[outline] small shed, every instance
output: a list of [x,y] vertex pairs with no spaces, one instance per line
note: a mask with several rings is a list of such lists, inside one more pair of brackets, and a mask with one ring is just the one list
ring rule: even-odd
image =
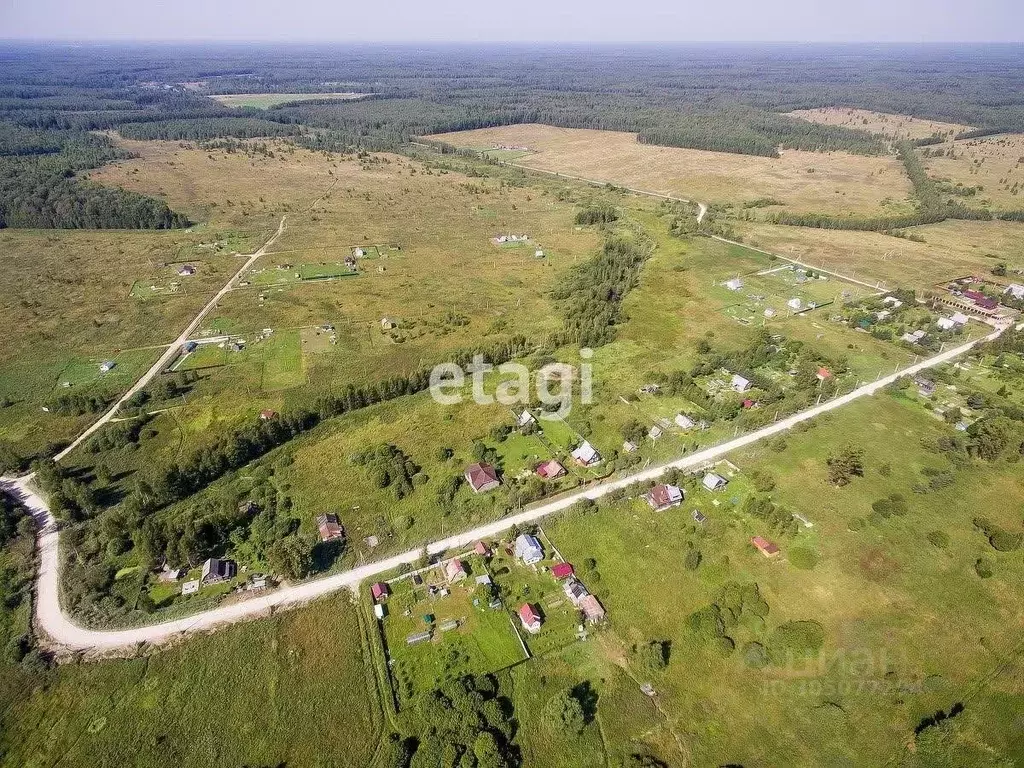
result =
[[116,367],[116,362],[108,360],[101,363],[99,367],[101,373],[106,373],[112,370]]
[[778,546],[775,543],[760,536],[755,536],[750,540],[756,548],[766,557],[773,557],[779,554],[780,550]]
[[704,477],[701,484],[707,489],[711,491],[719,490],[725,487],[728,483],[727,479],[713,472],[709,472]]

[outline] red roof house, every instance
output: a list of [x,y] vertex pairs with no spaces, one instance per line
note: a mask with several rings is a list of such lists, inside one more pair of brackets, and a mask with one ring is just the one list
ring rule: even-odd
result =
[[541,627],[541,618],[538,612],[528,602],[519,609],[519,613],[523,627],[532,634],[539,632]]
[[760,536],[754,536],[751,540],[754,545],[761,553],[767,557],[775,557],[780,551],[779,547],[774,543]]
[[260,414],[260,419],[265,421],[273,419],[277,417],[277,412],[273,410],[267,409],[263,409]]
[[370,592],[375,601],[380,602],[387,598],[389,594],[389,588],[387,584],[379,582],[371,585]]
[[322,542],[326,542],[344,537],[344,528],[340,523],[338,516],[334,514],[323,514],[317,517],[318,531]]
[[552,574],[554,578],[560,580],[568,578],[574,575],[574,568],[570,563],[562,562],[552,566]]
[[537,475],[544,479],[555,479],[566,474],[566,469],[559,461],[552,459],[540,465],[535,470]]
[[744,409],[750,409],[756,406],[756,402],[750,399],[745,399],[742,404]]
[[678,505],[682,503],[684,497],[684,493],[682,489],[673,485],[660,484],[655,486],[646,494],[645,498],[653,510],[664,510]]
[[988,296],[980,291],[970,290],[963,291],[964,296],[972,300],[977,305],[985,309],[992,310],[998,306],[998,300]]
[[825,381],[833,376],[832,372],[826,367],[819,367],[817,372],[816,377],[819,381]]
[[488,557],[491,553],[489,547],[482,541],[478,541],[474,546],[474,552],[478,555],[482,557]]
[[498,487],[500,483],[497,473],[493,466],[485,463],[475,463],[468,466],[463,475],[475,493],[486,492]]

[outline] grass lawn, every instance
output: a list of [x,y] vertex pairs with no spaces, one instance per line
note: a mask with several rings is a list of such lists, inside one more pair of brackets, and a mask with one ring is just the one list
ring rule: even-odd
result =
[[276,93],[254,94],[219,94],[211,95],[210,98],[228,107],[252,107],[260,109],[267,109],[282,104],[296,102],[318,100],[350,100],[362,98],[367,94],[348,92],[336,92],[334,93]]

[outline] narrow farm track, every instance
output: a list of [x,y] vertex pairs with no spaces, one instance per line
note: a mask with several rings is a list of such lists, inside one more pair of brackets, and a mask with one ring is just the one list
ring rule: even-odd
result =
[[[109,652],[142,644],[159,645],[192,633],[207,631],[240,621],[265,615],[274,610],[299,605],[344,588],[355,589],[366,579],[419,559],[423,550],[418,548],[327,577],[285,587],[259,597],[209,610],[189,617],[138,628],[118,630],[93,630],[76,625],[61,609],[59,595],[59,562],[58,529],[46,503],[29,485],[30,477],[0,479],[4,491],[20,500],[35,516],[38,526],[39,567],[36,583],[35,618],[37,627],[48,635],[53,644],[71,650]],[[521,512],[429,544],[427,550],[431,555],[466,546],[481,538],[492,538],[504,533],[513,525],[524,525],[564,510],[583,499],[595,500],[638,481],[653,481],[667,468],[694,470],[737,450],[791,429],[796,425],[874,394],[897,379],[953,360],[968,352],[978,344],[996,338],[1004,328],[999,328],[989,335],[956,347],[821,404],[785,418],[760,429],[698,452],[614,480],[596,484],[576,493],[530,507]]]

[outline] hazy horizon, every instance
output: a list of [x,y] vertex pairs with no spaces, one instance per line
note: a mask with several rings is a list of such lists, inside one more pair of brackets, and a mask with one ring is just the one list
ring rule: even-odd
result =
[[398,0],[382,11],[377,7],[346,7],[323,0],[294,0],[282,15],[282,5],[263,0],[225,0],[213,4],[200,0],[178,0],[172,12],[127,0],[38,0],[32,3],[9,0],[0,7],[0,37],[5,41],[45,42],[308,43],[317,44],[367,42],[423,44],[456,43],[668,44],[673,43],[905,44],[924,43],[950,44],[1021,43],[1024,39],[1024,5],[1014,0],[981,0],[968,9],[953,0],[868,0],[842,11],[823,7],[819,0],[787,0],[772,5],[753,0],[731,0],[727,3],[682,5],[671,0],[640,0],[629,7],[576,0],[553,3],[540,0],[524,0],[517,7],[485,6],[466,0],[450,0],[429,6]]

